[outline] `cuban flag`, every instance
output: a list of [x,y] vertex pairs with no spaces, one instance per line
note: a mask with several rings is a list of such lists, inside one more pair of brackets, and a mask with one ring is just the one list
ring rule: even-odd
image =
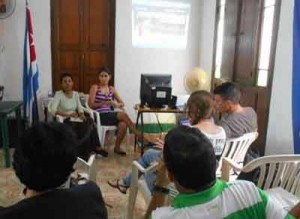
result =
[[36,58],[36,54],[33,36],[33,30],[31,14],[29,7],[26,1],[26,21],[25,28],[24,51],[23,75],[23,93],[24,111],[24,115],[28,119],[30,124],[34,122],[38,121],[38,111],[37,94],[39,87],[39,74],[37,62]]

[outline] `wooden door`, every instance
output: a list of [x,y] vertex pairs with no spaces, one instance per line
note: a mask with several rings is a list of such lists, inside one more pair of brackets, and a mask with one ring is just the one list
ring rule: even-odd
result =
[[[225,8],[224,37],[222,53],[221,78],[224,81],[230,81],[234,82],[240,86],[242,92],[241,101],[241,106],[249,106],[253,107],[257,114],[258,118],[258,129],[259,135],[258,139],[254,142],[252,147],[258,148],[262,154],[264,154],[268,124],[269,106],[271,94],[272,76],[273,71],[276,45],[276,38],[278,29],[278,25],[280,5],[280,0],[277,0],[277,7],[274,18],[273,34],[272,43],[271,54],[269,69],[269,81],[266,87],[257,86],[258,68],[258,53],[261,24],[262,22],[262,11],[264,0],[231,0],[226,2]],[[213,80],[213,85],[216,84]]]
[[[108,66],[114,74],[114,56],[115,22],[115,0],[51,0],[52,18],[52,42],[53,90],[60,90],[60,75],[65,72],[72,74],[74,81],[74,89],[80,91],[87,93],[91,85],[97,82],[99,69],[104,65]],[[114,78],[112,76],[112,84]]]

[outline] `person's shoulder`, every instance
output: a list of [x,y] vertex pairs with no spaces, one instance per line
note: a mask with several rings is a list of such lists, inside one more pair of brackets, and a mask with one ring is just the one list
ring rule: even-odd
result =
[[91,90],[97,90],[99,87],[99,85],[97,84],[92,84],[91,86]]
[[113,86],[109,86],[109,90],[113,92],[117,91],[116,90]]
[[255,110],[251,107],[249,106],[245,107],[243,107],[245,113],[252,114],[256,114]]
[[230,189],[239,193],[241,191],[246,191],[244,192],[248,191],[250,194],[252,190],[253,191],[259,192],[258,191],[258,189],[254,183],[250,181],[244,180],[235,180],[235,181],[227,183],[228,188],[230,188]]
[[61,96],[65,93],[61,90],[59,90],[55,92],[55,96]]

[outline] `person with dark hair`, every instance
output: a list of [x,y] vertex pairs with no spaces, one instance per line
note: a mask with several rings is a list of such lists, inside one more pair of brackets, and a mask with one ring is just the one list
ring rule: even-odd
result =
[[[262,218],[294,218],[286,210],[275,202],[263,191],[256,187],[253,183],[241,180],[230,183],[224,182],[216,178],[216,162],[214,150],[211,143],[207,137],[197,129],[185,126],[180,126],[170,131],[166,136],[163,152],[164,165],[160,169],[166,169],[165,175],[160,173],[161,178],[169,178],[175,185],[179,193],[172,202],[171,207],[161,207],[152,212],[151,219],[177,219],[187,218],[191,219],[206,218],[241,218],[245,219]],[[154,196],[159,193],[162,194],[167,190],[164,187],[163,179],[158,179],[156,183]]]
[[61,82],[62,90],[56,92],[49,111],[54,115],[58,115],[63,117],[66,124],[72,127],[76,134],[78,140],[85,139],[82,143],[78,148],[78,156],[88,161],[89,155],[93,152],[102,156],[107,157],[108,153],[101,148],[97,130],[92,119],[90,118],[86,118],[81,104],[80,99],[78,92],[74,91],[73,88],[74,83],[71,75],[67,73],[61,74]]
[[[223,150],[225,144],[226,136],[224,129],[220,126],[215,125],[212,117],[213,111],[213,99],[211,94],[206,91],[202,90],[200,91],[196,91],[192,93],[187,102],[186,109],[187,115],[192,126],[199,129],[201,132],[207,136],[213,145],[215,151],[215,155],[219,158]],[[145,152],[139,160],[139,162],[144,168],[148,168],[152,163],[161,161],[161,150],[163,149],[164,141],[160,139],[157,139],[155,147],[157,149],[150,149]],[[111,187],[116,188],[122,193],[125,194],[130,185],[131,181],[131,173],[128,173],[122,180],[118,180],[108,181],[108,183]],[[156,177],[156,173],[152,172],[147,174],[146,174],[145,178],[149,189],[151,191],[153,190],[154,184]]]
[[91,181],[86,184],[73,187],[69,189],[63,188],[63,186],[70,176],[73,171],[73,166],[76,161],[76,154],[74,149],[76,144],[76,138],[71,128],[64,124],[55,122],[49,123],[37,123],[27,130],[25,132],[20,143],[16,148],[13,157],[13,166],[16,175],[25,187],[24,191],[25,199],[11,206],[0,209],[0,219],[23,219],[27,218],[38,219],[61,219],[70,218],[75,219],[88,218],[90,219],[107,218],[107,212],[101,192],[98,186]]
[[[116,90],[113,86],[109,86],[109,82],[111,78],[111,74],[110,70],[106,67],[102,67],[99,72],[99,84],[92,85],[90,89],[89,95],[89,99],[88,103],[90,107],[99,112],[100,112],[101,124],[104,125],[117,125],[118,129],[117,136],[114,149],[114,152],[120,155],[126,155],[126,152],[120,148],[122,142],[125,136],[127,128],[128,128],[136,135],[141,139],[141,134],[139,130],[137,130],[134,124],[130,118],[124,110],[124,103]],[[146,136],[144,136],[144,140],[150,144],[150,139]],[[114,111],[114,108],[118,108],[122,111]]]
[[222,113],[222,117],[218,124],[224,128],[226,133],[227,138],[234,138],[239,137],[246,133],[257,131],[257,115],[252,107],[242,107],[239,102],[240,102],[241,94],[240,89],[233,83],[229,82],[225,82],[215,88],[213,92],[214,94],[215,106],[218,112]]

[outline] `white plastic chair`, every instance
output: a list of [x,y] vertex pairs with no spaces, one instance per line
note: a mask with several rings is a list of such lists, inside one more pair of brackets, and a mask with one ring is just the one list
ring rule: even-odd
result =
[[229,178],[231,168],[241,172],[248,173],[259,167],[259,175],[257,185],[260,188],[265,190],[272,188],[280,187],[297,196],[300,197],[300,155],[288,154],[284,155],[273,155],[261,157],[251,161],[242,168],[229,158],[224,158],[223,162],[222,175],[222,179],[227,181],[231,179]]
[[158,163],[154,162],[151,166],[145,169],[145,168],[140,165],[137,161],[133,161],[132,166],[132,173],[131,182],[129,190],[129,196],[127,208],[126,217],[128,219],[132,219],[137,195],[138,191],[140,191],[146,203],[146,206],[148,206],[151,200],[152,196],[151,192],[149,189],[144,177],[146,173],[150,173],[156,171],[158,167]]
[[[107,132],[109,131],[113,131],[117,130],[117,126],[114,125],[110,126],[106,126],[101,124],[101,120],[100,113],[90,108],[88,104],[89,95],[86,95],[85,98],[86,98],[85,102],[85,106],[84,108],[89,111],[89,113],[92,119],[96,122],[98,135],[99,137],[100,142],[102,147],[104,147],[105,141],[105,137]],[[127,143],[128,145],[129,137],[129,131],[127,131]]]
[[96,173],[97,175],[96,168],[96,164],[95,160],[96,156],[95,154],[92,154],[87,162],[84,160],[78,157],[76,162],[74,165],[75,172],[84,178],[84,179],[92,181],[96,183]]
[[222,163],[224,158],[228,158],[242,167],[243,166],[243,162],[247,152],[251,144],[255,141],[258,136],[258,132],[250,132],[252,133],[247,133],[242,136],[237,138],[227,139],[220,159],[216,174],[217,174],[217,177],[221,177],[221,173]]

